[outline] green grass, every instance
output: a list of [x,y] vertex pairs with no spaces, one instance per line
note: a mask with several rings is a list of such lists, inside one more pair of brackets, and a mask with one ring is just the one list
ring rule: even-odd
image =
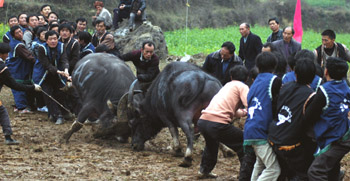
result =
[[1,23],[0,24],[0,42],[2,42],[2,38],[4,34],[8,31],[9,31],[9,26],[5,25]]
[[[194,29],[188,30],[187,35],[187,47],[186,44],[186,32],[184,29],[180,30],[165,32],[165,37],[170,55],[175,55],[182,56],[186,54],[192,55],[200,53],[208,54],[215,51],[219,49],[223,42],[227,41],[231,41],[235,44],[236,48],[236,53],[238,53],[239,46],[239,42],[241,37],[238,26],[219,29],[214,29],[210,28],[204,29]],[[318,47],[321,43],[321,37],[320,33],[312,31],[304,31],[302,46],[303,49],[307,49],[312,50]],[[268,27],[255,26],[251,28],[251,31],[261,37],[263,43],[265,43],[267,38],[271,31]],[[336,41],[342,43],[350,47],[350,34],[338,34]]]
[[336,6],[338,7],[342,7],[346,6],[344,5],[349,6],[345,4],[347,4],[346,0],[305,0],[306,2],[307,3],[312,6],[325,7],[332,7]]

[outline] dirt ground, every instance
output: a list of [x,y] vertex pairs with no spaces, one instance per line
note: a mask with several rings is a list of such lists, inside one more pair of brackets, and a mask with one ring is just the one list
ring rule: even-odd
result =
[[[201,154],[204,144],[202,136],[194,145],[194,158],[193,165],[189,168],[184,168],[177,166],[183,159],[178,157],[173,157],[171,136],[166,128],[152,140],[146,143],[145,151],[140,152],[136,152],[132,150],[129,143],[123,144],[119,143],[115,140],[108,140],[94,139],[92,136],[92,125],[85,125],[80,131],[72,136],[69,144],[59,144],[59,140],[61,136],[70,126],[72,122],[67,122],[62,125],[57,125],[47,120],[47,116],[42,113],[35,112],[35,114],[20,115],[17,113],[13,113],[12,105],[14,104],[10,88],[4,87],[0,95],[0,99],[6,107],[10,115],[14,133],[13,137],[22,143],[15,146],[8,146],[0,143],[0,180],[197,180],[197,175],[201,158]],[[237,157],[229,158],[224,158],[220,151],[218,158],[218,162],[213,172],[220,176],[216,180],[238,180],[239,164]],[[346,171],[346,176],[344,180],[350,180],[350,158],[349,154],[342,160],[342,169]],[[185,138],[182,133],[181,140],[182,145],[185,146]]]

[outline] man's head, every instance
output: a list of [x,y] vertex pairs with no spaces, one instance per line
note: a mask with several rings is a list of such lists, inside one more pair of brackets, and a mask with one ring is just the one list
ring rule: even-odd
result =
[[26,22],[27,16],[27,14],[26,13],[22,13],[18,15],[19,26],[20,25],[23,27],[27,26],[27,20]]
[[283,30],[283,39],[284,41],[289,43],[291,41],[294,34],[295,33],[293,28],[289,26],[287,28],[286,26]]
[[330,57],[328,58],[327,58],[325,71],[324,73],[327,80],[328,81],[331,79],[337,80],[341,80],[345,77],[346,77],[348,69],[348,65],[345,60],[335,57]]
[[10,28],[16,25],[19,25],[18,18],[16,16],[12,16],[8,19],[8,23],[10,27]]
[[58,20],[58,16],[57,13],[53,12],[50,12],[48,15],[48,21],[49,23],[54,20]]
[[78,41],[80,45],[84,46],[91,42],[92,37],[90,33],[86,31],[81,31],[79,32],[78,33]]
[[19,41],[23,40],[23,33],[21,28],[19,28],[21,27],[16,25],[12,27],[11,26],[10,32],[11,36],[17,40],[21,40]]
[[226,61],[230,59],[233,55],[234,56],[235,49],[235,45],[231,42],[228,41],[228,42],[223,43],[221,47],[220,54],[222,59]]
[[60,37],[65,40],[66,39],[70,38],[72,33],[73,33],[73,30],[71,26],[67,23],[63,24],[60,25],[58,30],[59,32]]
[[94,4],[94,8],[95,6],[96,10],[100,12],[104,6],[104,5],[102,1],[95,1]]
[[272,17],[274,18],[270,18],[268,21],[268,25],[269,23],[270,29],[274,32],[278,32],[279,28],[279,21],[277,17]]
[[47,4],[46,4],[42,6],[41,5],[40,14],[43,15],[46,19],[51,11],[51,6]]
[[84,18],[79,18],[76,20],[77,28],[77,32],[84,31],[85,31],[87,24],[87,20]]
[[102,19],[98,19],[97,21],[96,19],[96,23],[95,27],[98,34],[101,35],[105,33],[106,29],[105,21]]
[[239,28],[240,33],[243,37],[247,37],[249,35],[250,31],[250,25],[247,23],[242,23]]
[[54,48],[57,47],[59,34],[55,31],[51,30],[49,31],[45,34],[45,38],[46,42],[50,48]]
[[328,29],[324,31],[323,31],[321,35],[322,35],[322,43],[325,48],[332,48],[334,46],[335,38],[336,40],[336,35],[334,31],[329,29]]
[[298,83],[303,84],[310,84],[313,80],[315,75],[316,69],[315,63],[311,59],[307,58],[300,58],[302,59],[298,59],[295,66],[295,72],[296,78]]
[[35,15],[29,15],[26,20],[28,25],[29,26],[33,28],[37,27],[38,25],[38,17]]
[[8,57],[8,53],[12,50],[11,49],[8,43],[0,43],[0,57],[2,60],[6,60],[6,58]]
[[147,59],[145,60],[150,60],[154,53],[155,47],[154,43],[151,41],[144,41],[142,44],[141,53],[142,51],[143,58]]
[[47,24],[47,23],[43,15],[39,15],[37,16],[38,18],[38,24],[39,26],[43,26]]
[[59,26],[58,24],[52,24],[49,26],[49,30],[53,30],[57,32],[58,34],[59,30],[58,32]]
[[39,39],[41,41],[45,42],[46,41],[45,36],[45,35],[47,31],[47,29],[43,27],[39,27],[37,31],[36,30],[36,35]]
[[316,59],[315,58],[315,55],[312,51],[305,49],[298,51],[295,55],[294,57],[297,62],[299,59],[306,58],[312,60]]
[[275,48],[273,44],[269,42],[268,42],[264,44],[263,43],[262,52],[271,52],[275,51]]
[[256,66],[258,67],[259,71],[259,73],[265,73],[267,72],[272,73],[274,70],[276,66],[277,62],[277,60],[274,54],[270,52],[261,52],[256,58]]
[[271,52],[275,55],[277,62],[277,63],[275,67],[274,74],[277,75],[284,75],[286,72],[287,66],[287,62],[283,55],[277,51],[273,51],[275,52]]
[[231,80],[236,80],[244,82],[247,81],[248,75],[248,71],[245,66],[241,65],[237,65],[235,66],[229,70],[229,75],[230,73]]

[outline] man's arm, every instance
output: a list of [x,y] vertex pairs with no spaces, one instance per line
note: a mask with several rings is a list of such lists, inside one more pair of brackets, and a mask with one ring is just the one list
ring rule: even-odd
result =
[[79,45],[78,41],[75,41],[71,50],[71,59],[69,61],[69,70],[73,71],[74,68],[76,64],[79,60],[80,49],[80,45]]
[[245,59],[244,58],[243,45],[243,36],[240,40],[239,54],[239,56],[243,62]]
[[348,48],[347,49],[346,45],[342,44],[344,48],[346,56],[344,57],[346,57],[346,61],[349,62],[350,62],[350,52]]
[[15,51],[16,55],[17,55],[22,59],[28,61],[32,63],[35,63],[35,59],[31,52],[22,44],[19,44],[16,49]]
[[322,89],[318,89],[317,93],[311,99],[305,103],[305,120],[312,124],[316,123],[320,118],[321,113],[322,115],[322,110],[326,105],[326,98],[324,94],[321,90]]
[[3,84],[4,84],[10,88],[19,91],[27,91],[34,90],[34,85],[26,85],[18,83],[15,80],[11,75],[9,71],[3,62],[1,62],[0,65],[0,83]]
[[107,34],[109,35],[106,35],[105,39],[99,44],[105,44],[109,49],[113,49],[115,45],[114,38],[112,34]]
[[146,8],[146,4],[145,0],[141,0],[141,7],[138,9],[143,12],[144,12],[144,11]]
[[256,35],[256,42],[255,51],[257,52],[257,56],[260,52],[261,54],[263,44],[262,43],[261,38],[260,37]]
[[3,43],[10,43],[10,41],[9,37],[5,34],[3,36]]
[[[138,55],[134,52],[136,51],[134,51],[121,55],[120,59],[121,57],[121,60],[126,61],[134,61],[134,57]],[[138,59],[141,57],[137,57]]]
[[277,115],[277,102],[279,94],[279,92],[281,88],[282,84],[282,80],[278,77],[276,77],[273,81],[271,90],[272,94],[272,107],[273,117],[275,118]]

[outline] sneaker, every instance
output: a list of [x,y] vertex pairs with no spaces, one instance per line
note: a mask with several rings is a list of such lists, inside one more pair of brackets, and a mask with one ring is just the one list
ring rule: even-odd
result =
[[45,106],[41,107],[43,108],[39,108],[38,106],[37,111],[47,113],[48,112],[48,108]]
[[22,114],[32,114],[33,113],[30,109],[26,108],[22,110],[19,110],[19,113]]
[[57,119],[55,123],[56,125],[60,125],[64,123],[64,119],[61,117],[57,118]]
[[8,145],[18,145],[19,143],[19,142],[11,138],[7,139],[5,139],[5,144]]
[[199,171],[198,174],[199,174],[198,178],[200,179],[213,178],[217,178],[218,177],[217,174],[211,173],[213,172],[207,173],[203,173]]

